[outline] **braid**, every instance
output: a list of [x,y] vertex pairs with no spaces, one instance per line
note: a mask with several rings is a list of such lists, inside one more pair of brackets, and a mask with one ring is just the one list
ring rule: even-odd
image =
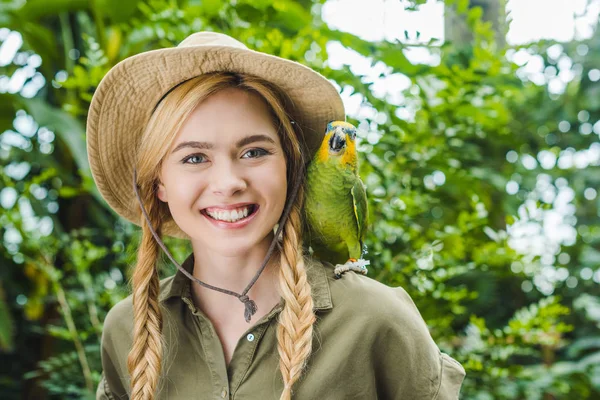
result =
[[[156,266],[159,253],[159,247],[152,235],[145,218],[141,218],[142,238],[138,253],[138,261],[132,276],[134,323],[133,344],[128,356],[128,368],[131,379],[131,400],[153,400],[160,376],[162,352],[162,340],[161,336],[162,324],[162,317],[158,302],[159,288],[159,276]],[[159,200],[154,196],[150,196],[146,207],[150,220],[160,236],[161,221],[159,210],[160,209]]]
[[[300,206],[297,202],[293,207],[283,230],[283,241],[281,255],[279,279],[281,294],[285,301],[285,305],[280,315],[277,331],[278,349],[280,357],[280,369],[285,387],[279,400],[291,400],[291,387],[300,377],[312,350],[312,343],[313,325],[316,319],[313,310],[313,301],[302,255]],[[297,195],[302,199],[302,192]]]

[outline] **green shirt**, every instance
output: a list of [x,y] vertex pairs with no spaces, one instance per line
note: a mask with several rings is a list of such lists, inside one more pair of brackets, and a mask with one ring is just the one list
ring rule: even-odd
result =
[[[314,326],[313,350],[305,373],[293,386],[293,399],[327,399],[332,400],[369,399],[444,400],[457,399],[465,372],[459,363],[438,349],[414,303],[404,289],[389,287],[364,275],[348,272],[339,279],[335,278],[330,264],[306,257],[307,276],[311,286],[317,320]],[[282,307],[282,301],[246,331],[238,341],[230,365],[226,365],[221,343],[211,322],[201,310],[195,308],[191,298],[191,281],[178,270],[175,275],[162,280],[159,301],[163,308],[163,333],[166,343],[158,399],[180,400],[201,399],[278,399],[284,387],[279,369],[276,334],[277,316]],[[106,316],[102,337],[102,379],[97,390],[97,399],[129,399],[129,384],[127,358],[132,342],[133,323],[132,300],[131,295],[115,305]],[[193,252],[181,266],[190,272],[193,268]]]

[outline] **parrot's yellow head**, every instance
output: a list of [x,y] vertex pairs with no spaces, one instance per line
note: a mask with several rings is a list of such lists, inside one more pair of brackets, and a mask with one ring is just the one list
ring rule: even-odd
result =
[[356,166],[356,147],[355,143],[356,135],[356,129],[352,124],[342,121],[330,121],[327,125],[325,136],[318,152],[318,157],[319,161],[324,162],[330,159],[334,158],[338,159],[341,163],[353,166]]

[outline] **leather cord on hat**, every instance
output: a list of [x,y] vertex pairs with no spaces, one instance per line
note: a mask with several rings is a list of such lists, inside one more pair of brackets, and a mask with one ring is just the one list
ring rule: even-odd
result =
[[290,195],[273,239],[271,243],[261,267],[248,285],[241,294],[229,290],[216,287],[201,281],[182,268],[180,264],[175,260],[153,228],[142,202],[138,191],[137,178],[137,172],[134,165],[133,184],[134,190],[143,214],[154,237],[157,242],[168,257],[177,267],[179,271],[193,281],[205,287],[219,292],[237,297],[245,306],[245,310],[244,315],[246,322],[250,322],[252,316],[257,312],[257,304],[246,295],[257,280],[265,268],[274,250],[276,244],[283,228],[286,222],[290,212],[301,183],[301,179],[296,179]]

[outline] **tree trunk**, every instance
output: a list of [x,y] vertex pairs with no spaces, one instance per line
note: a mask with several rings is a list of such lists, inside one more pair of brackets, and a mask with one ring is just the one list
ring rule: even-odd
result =
[[[495,38],[498,48],[503,48],[506,42],[505,39],[507,25],[505,7],[506,0],[469,0],[469,8],[481,7],[483,12],[482,19],[485,21],[491,21],[495,32]],[[473,39],[473,35],[467,24],[465,15],[458,15],[455,6],[446,6],[445,11],[445,40],[463,44],[471,43]]]

